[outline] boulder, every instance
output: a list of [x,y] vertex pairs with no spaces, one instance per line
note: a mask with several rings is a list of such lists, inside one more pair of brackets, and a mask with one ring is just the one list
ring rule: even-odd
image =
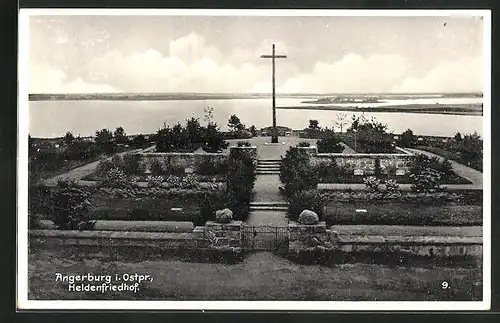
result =
[[308,225],[317,224],[319,221],[319,216],[314,212],[310,210],[303,210],[300,214],[298,218],[298,223]]
[[228,208],[221,210],[217,210],[215,216],[216,214],[216,222],[219,223],[229,223],[232,221],[233,217],[233,212],[229,209]]

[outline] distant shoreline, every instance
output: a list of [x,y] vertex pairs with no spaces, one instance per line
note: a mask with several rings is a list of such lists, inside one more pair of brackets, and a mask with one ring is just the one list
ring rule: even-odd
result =
[[[29,95],[29,101],[70,101],[93,100],[140,101],[156,101],[179,100],[219,100],[248,99],[271,98],[271,94],[267,93],[98,93],[76,94],[50,94],[34,93]],[[427,97],[434,98],[461,98],[482,97],[482,93],[381,93],[377,94],[369,93],[326,94],[294,93],[292,94],[277,94],[277,98],[313,98],[320,99],[328,96],[339,95],[345,97],[371,97],[376,96],[380,99],[388,98],[389,99],[411,99],[416,97],[423,98]]]
[[427,114],[463,115],[478,116],[483,116],[483,104],[456,104],[438,105],[440,106],[425,104],[409,104],[407,105],[396,105],[373,107],[366,107],[362,108],[358,107],[338,106],[285,106],[277,107],[277,109],[286,110],[321,110],[334,111],[357,112],[382,113],[404,113]]

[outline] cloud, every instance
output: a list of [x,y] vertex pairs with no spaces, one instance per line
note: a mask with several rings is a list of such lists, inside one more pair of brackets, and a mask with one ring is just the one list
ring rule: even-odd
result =
[[108,84],[92,83],[87,82],[81,78],[77,78],[68,82],[68,77],[62,70],[45,65],[31,65],[29,76],[29,87],[30,93],[102,93],[121,92],[121,90]]
[[[30,91],[51,93],[102,92],[211,92],[215,93],[234,92],[271,92],[271,68],[269,60],[260,59],[261,54],[271,53],[271,44],[276,44],[276,53],[286,53],[290,50],[285,43],[275,39],[266,39],[252,49],[236,47],[224,57],[218,48],[207,43],[201,35],[191,33],[169,42],[168,50],[162,52],[154,48],[128,54],[118,50],[107,50],[95,58],[91,58],[79,67],[74,65],[70,71],[43,65],[32,64],[30,72]],[[478,59],[469,59],[441,64],[420,78],[412,77],[410,73],[415,67],[403,56],[395,54],[375,54],[364,56],[354,53],[350,53],[337,60],[317,62],[309,72],[301,74],[293,60],[279,60],[276,72],[278,93],[347,93],[414,92],[473,91],[482,88],[482,62]],[[69,78],[70,72],[76,75]]]
[[303,74],[288,79],[278,90],[287,93],[300,92],[323,93],[375,92],[384,92],[389,91],[396,82],[400,82],[405,76],[411,64],[403,57],[399,55],[383,54],[376,54],[365,57],[352,53],[346,55],[340,60],[332,62],[317,62],[314,67],[311,73]]
[[411,77],[406,78],[398,85],[391,90],[394,92],[451,92],[483,91],[483,80],[484,76],[483,59],[480,57],[474,57],[443,63],[430,71],[421,78]]

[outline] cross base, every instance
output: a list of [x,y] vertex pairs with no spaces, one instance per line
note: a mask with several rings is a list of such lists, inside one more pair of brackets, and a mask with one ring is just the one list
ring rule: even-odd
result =
[[278,143],[279,142],[278,137],[279,136],[272,136],[271,141],[271,143]]

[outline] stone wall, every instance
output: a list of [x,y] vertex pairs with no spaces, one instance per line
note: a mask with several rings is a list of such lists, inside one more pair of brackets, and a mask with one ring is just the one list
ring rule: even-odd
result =
[[439,258],[446,257],[469,256],[477,258],[482,258],[483,249],[482,242],[482,237],[467,237],[425,236],[342,236],[338,243],[338,250],[348,253],[361,252],[376,253],[380,252],[387,253],[402,253],[407,255],[431,257],[435,257]]
[[328,163],[334,160],[338,166],[345,167],[351,172],[361,175],[373,175],[375,172],[375,166],[377,158],[380,162],[381,173],[386,175],[389,171],[395,175],[405,175],[409,173],[411,166],[411,164],[415,157],[415,155],[407,151],[397,147],[395,148],[400,152],[393,154],[353,154],[331,153],[317,153],[317,147],[303,147],[300,149],[305,149],[311,157],[311,164],[316,165],[324,163]]
[[289,253],[298,253],[302,251],[312,251],[317,250],[330,251],[335,249],[338,239],[338,235],[333,231],[327,229],[326,222],[323,221],[313,225],[303,225],[293,221],[289,221]]
[[141,158],[140,162],[143,170],[147,173],[149,172],[152,164],[153,160],[157,160],[161,162],[164,167],[167,165],[174,165],[186,169],[190,169],[195,172],[200,164],[206,161],[209,161],[215,163],[221,163],[227,160],[228,155],[223,153],[182,153],[171,152],[167,153],[138,153]]
[[204,240],[195,239],[194,233],[150,232],[105,231],[77,231],[55,230],[29,230],[29,239],[30,245],[38,245],[59,247],[62,246],[92,246],[105,248],[112,247],[141,247],[156,248],[164,250],[174,250],[178,249],[191,250],[198,249],[204,245]]
[[[241,234],[243,223],[242,221],[233,221],[229,223],[223,224],[211,221],[207,221],[204,227],[203,235],[208,244],[208,249],[215,249],[223,251],[226,250],[230,250],[236,252],[241,252],[242,240],[242,236]],[[198,234],[200,234],[201,228],[196,226],[195,230],[198,230]]]

